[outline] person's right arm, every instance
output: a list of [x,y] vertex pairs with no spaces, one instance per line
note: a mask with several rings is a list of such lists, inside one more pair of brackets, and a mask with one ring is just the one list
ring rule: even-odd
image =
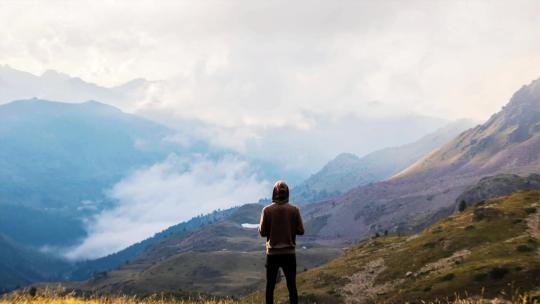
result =
[[296,212],[296,234],[299,235],[303,235],[305,231],[304,232],[304,228],[302,218],[300,212],[300,211],[297,207]]

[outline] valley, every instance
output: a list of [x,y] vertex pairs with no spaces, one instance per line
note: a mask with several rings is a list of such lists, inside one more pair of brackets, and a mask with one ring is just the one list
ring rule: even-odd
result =
[[228,1],[68,0],[39,1],[0,0],[0,135],[0,304],[531,304],[540,304],[540,17],[540,0],[476,0]]

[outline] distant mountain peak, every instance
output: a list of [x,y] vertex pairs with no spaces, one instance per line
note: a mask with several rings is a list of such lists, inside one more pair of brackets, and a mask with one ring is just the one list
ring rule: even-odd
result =
[[523,115],[527,115],[532,111],[536,112],[540,112],[540,79],[539,79],[532,82],[528,85],[522,86],[518,91],[514,93],[511,99],[507,105],[503,107],[502,111],[500,112],[508,116]]
[[68,111],[80,113],[86,112],[99,113],[106,115],[120,115],[125,114],[123,111],[116,107],[93,100],[80,103],[69,103],[57,101],[52,101],[34,97],[32,98],[13,101],[4,105],[0,105],[0,109],[10,109],[14,111],[23,111],[38,112],[43,114],[46,113],[61,111]]
[[117,111],[121,111],[120,109],[109,104],[108,104],[94,100],[87,100],[87,101],[80,103],[73,103],[75,104],[84,105],[86,106],[99,107],[113,109]]
[[41,77],[45,79],[58,80],[67,80],[71,79],[71,76],[67,75],[68,74],[61,73],[55,70],[49,69],[42,73]]
[[351,161],[355,161],[359,159],[360,158],[356,155],[352,153],[345,152],[337,155],[331,162],[336,162]]
[[465,132],[428,157],[419,161],[395,176],[397,177],[420,173],[428,173],[442,176],[453,172],[481,174],[479,172],[494,173],[504,169],[508,172],[513,172],[519,168],[518,173],[528,174],[533,169],[535,162],[540,161],[536,155],[535,147],[540,140],[540,79],[532,82],[528,85],[522,86],[518,91],[514,93],[509,102],[497,113],[492,115],[487,122]]

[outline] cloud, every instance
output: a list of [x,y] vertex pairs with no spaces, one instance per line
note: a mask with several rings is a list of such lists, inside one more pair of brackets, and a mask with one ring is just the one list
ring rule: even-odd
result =
[[534,0],[506,1],[250,1],[231,1],[165,1],[158,6],[152,1],[105,1],[98,4],[93,1],[7,1],[0,4],[0,18],[11,26],[0,29],[0,62],[37,73],[52,68],[104,85],[112,86],[139,77],[168,81],[164,87],[154,86],[136,105],[137,111],[152,111],[179,118],[188,118],[228,127],[269,126],[310,126],[307,113],[338,115],[375,111],[369,104],[375,99],[388,106],[382,112],[411,112],[448,118],[468,117],[485,118],[500,108],[518,87],[540,76],[540,25],[540,2]]
[[202,156],[181,157],[173,154],[162,162],[135,172],[115,185],[107,194],[118,203],[113,209],[103,211],[88,221],[88,237],[78,246],[69,250],[65,256],[71,259],[97,258],[115,252],[144,239],[170,226],[189,219],[197,215],[207,213],[219,208],[226,208],[237,205],[255,202],[260,198],[268,196],[271,186],[268,182],[259,180],[247,163],[231,156],[226,156],[218,160],[212,160]]

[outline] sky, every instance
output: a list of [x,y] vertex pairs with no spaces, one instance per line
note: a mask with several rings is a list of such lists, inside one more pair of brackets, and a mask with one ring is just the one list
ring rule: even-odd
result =
[[411,112],[450,119],[465,117],[482,120],[498,110],[520,86],[540,77],[540,1],[217,1],[160,1],[158,6],[154,1],[4,1],[0,3],[0,17],[7,26],[0,27],[0,63],[37,74],[53,69],[105,86],[115,86],[136,78],[167,81],[168,89],[152,98],[159,99],[150,104],[154,111],[171,113],[232,127],[260,127],[291,125],[300,128],[310,128],[310,114],[337,117],[352,113],[367,115],[398,115]]

